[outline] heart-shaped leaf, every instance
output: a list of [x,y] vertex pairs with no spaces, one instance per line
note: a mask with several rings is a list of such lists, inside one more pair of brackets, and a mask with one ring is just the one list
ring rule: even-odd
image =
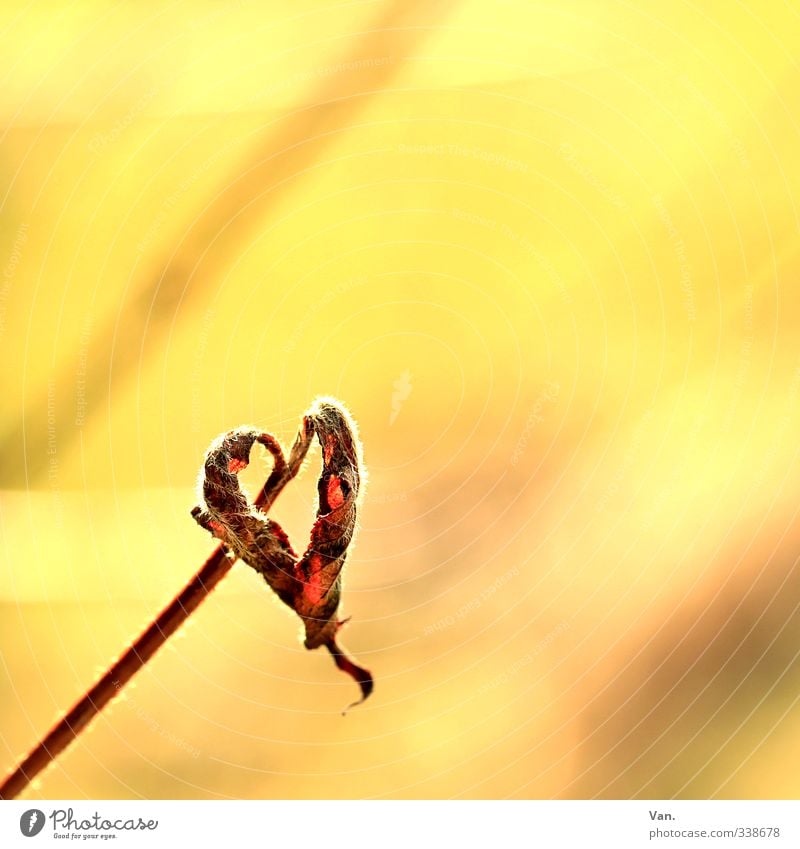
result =
[[[197,507],[191,512],[198,523],[223,542],[233,557],[238,557],[261,574],[279,598],[300,616],[305,626],[305,647],[311,650],[325,645],[338,666],[360,684],[363,702],[373,690],[373,679],[370,673],[353,662],[337,643],[337,633],[346,620],[338,620],[343,565],[356,527],[358,495],[361,483],[360,445],[354,423],[340,402],[328,398],[318,400],[306,415],[287,462],[275,437],[251,428],[238,428],[223,435],[213,442],[207,453],[204,468],[203,493],[205,509]],[[298,472],[315,433],[322,449],[323,467],[318,483],[318,507],[308,546],[301,558],[297,556],[281,526],[265,514],[281,490]],[[254,504],[249,505],[240,487],[237,474],[248,465],[251,448],[256,441],[261,444],[273,455],[273,470]]]

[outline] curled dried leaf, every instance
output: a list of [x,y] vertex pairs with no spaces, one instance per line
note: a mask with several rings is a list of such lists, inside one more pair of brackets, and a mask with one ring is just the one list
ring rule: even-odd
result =
[[[251,428],[238,428],[223,435],[213,442],[206,455],[203,482],[204,509],[196,506],[192,513],[197,522],[225,544],[231,553],[259,572],[278,597],[298,614],[304,623],[306,649],[327,647],[339,668],[354,678],[361,688],[363,702],[373,690],[372,675],[352,661],[337,642],[338,631],[346,621],[338,619],[343,565],[356,528],[358,494],[361,484],[360,447],[354,424],[343,406],[329,398],[318,401],[306,415],[287,462],[278,442],[270,435]],[[285,532],[266,512],[282,489],[297,474],[315,433],[322,449],[323,468],[318,483],[318,507],[308,546],[301,558],[295,553]],[[240,487],[237,474],[249,464],[250,450],[257,441],[273,455],[273,470],[255,502],[249,505]]]

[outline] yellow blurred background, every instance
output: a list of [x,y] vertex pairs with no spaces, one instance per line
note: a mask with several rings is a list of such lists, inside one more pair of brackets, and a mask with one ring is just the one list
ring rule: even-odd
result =
[[[288,443],[315,395],[341,397],[359,422],[370,479],[344,584],[345,643],[377,678],[373,698],[342,718],[355,689],[323,653],[303,650],[297,621],[246,566],[239,563],[188,624],[30,791],[30,798],[532,798],[795,797],[800,793],[798,427],[800,420],[799,159],[800,16],[790,3],[500,2],[192,3],[4,3],[1,8],[0,339],[3,403],[0,413],[0,768],[10,768],[201,565],[213,542],[189,517],[205,448],[220,431],[252,422]],[[314,512],[318,452],[272,511],[302,550]],[[268,469],[261,456],[244,476],[253,491]]]

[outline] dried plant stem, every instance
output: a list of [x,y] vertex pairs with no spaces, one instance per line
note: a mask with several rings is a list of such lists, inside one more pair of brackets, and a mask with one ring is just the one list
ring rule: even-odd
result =
[[[154,655],[186,620],[230,569],[235,561],[224,546],[220,545],[191,580],[124,653],[80,699],[3,782],[0,786],[0,799],[12,799],[19,795],[38,774],[57,758],[103,708],[117,695],[125,685]],[[310,444],[312,432],[305,420],[287,463],[277,442],[263,443],[274,459],[273,470],[255,501],[255,506],[265,511],[271,507],[283,487],[297,474]]]
[[0,799],[12,799],[21,793],[31,781],[61,753],[124,686],[148,661],[199,605],[230,569],[234,561],[227,555],[223,546],[219,546],[196,575],[125,652],[82,697],[37,745],[0,787]]

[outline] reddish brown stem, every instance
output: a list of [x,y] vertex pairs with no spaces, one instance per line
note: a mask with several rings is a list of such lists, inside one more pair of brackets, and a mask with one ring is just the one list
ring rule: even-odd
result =
[[148,661],[199,605],[230,569],[234,562],[220,545],[186,586],[100,679],[50,731],[0,786],[0,799],[12,799],[21,793],[32,780],[66,748],[122,688]]
[[[125,652],[81,698],[74,706],[51,730],[5,780],[0,787],[0,799],[13,799],[72,742],[125,685],[152,657],[200,604],[227,573],[235,561],[228,553],[224,546],[220,545],[191,580]],[[273,470],[255,501],[255,506],[263,510],[269,509],[285,485],[297,474],[310,444],[314,429],[306,418],[291,451],[288,465],[278,444],[274,439],[265,436],[261,441],[274,458]]]

